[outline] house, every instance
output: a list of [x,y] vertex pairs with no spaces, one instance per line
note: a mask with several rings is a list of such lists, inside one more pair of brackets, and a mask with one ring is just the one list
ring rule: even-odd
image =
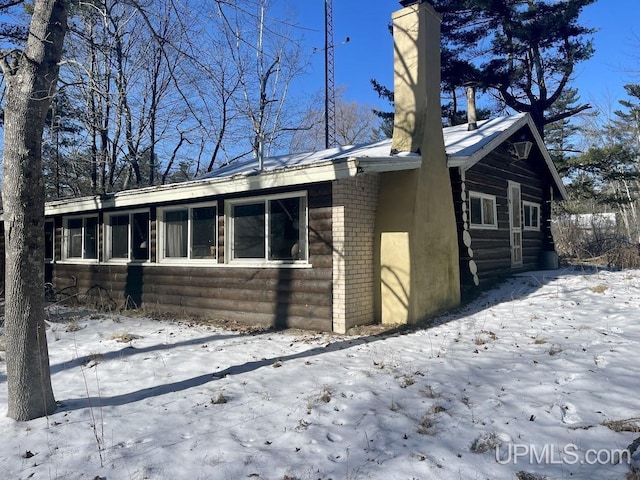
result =
[[[475,286],[497,275],[538,267],[538,258],[554,249],[549,226],[549,200],[564,194],[563,186],[528,115],[478,122],[476,131],[465,126],[441,129],[439,79],[439,17],[427,2],[417,2],[394,13],[395,121],[393,139],[369,145],[333,148],[324,151],[237,162],[192,181],[97,196],[48,202],[45,209],[46,276],[57,291],[85,292],[93,288],[118,301],[150,309],[230,320],[252,325],[289,327],[345,332],[353,326],[375,322],[394,324],[414,323],[459,304],[461,286]],[[523,135],[533,147],[527,158],[515,159],[513,146]]]

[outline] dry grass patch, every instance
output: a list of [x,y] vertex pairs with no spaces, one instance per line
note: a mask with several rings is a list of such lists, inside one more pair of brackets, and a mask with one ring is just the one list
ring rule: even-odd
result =
[[605,292],[608,288],[607,286],[601,284],[593,287],[590,287],[590,290],[595,293],[599,293],[601,294]]
[[494,341],[498,339],[497,335],[494,332],[485,330],[481,330],[479,334],[477,334],[473,342],[477,345],[483,345],[489,342],[490,341]]
[[617,420],[607,420],[602,422],[602,425],[616,432],[640,432],[640,417],[634,417],[629,419]]
[[518,472],[517,472],[516,476],[518,480],[547,480],[548,478],[549,477],[529,473],[524,471],[520,471]]
[[634,470],[632,470],[627,473],[625,477],[626,480],[640,480],[640,471]]
[[110,340],[114,340],[121,343],[130,343],[134,340],[142,338],[142,337],[137,335],[125,332],[121,333],[115,334],[110,337]]

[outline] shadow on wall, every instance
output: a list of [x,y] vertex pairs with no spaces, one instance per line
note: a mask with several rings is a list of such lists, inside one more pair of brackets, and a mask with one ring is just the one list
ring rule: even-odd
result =
[[142,293],[144,281],[143,268],[141,265],[128,264],[124,294],[125,296],[125,302],[126,308],[139,308],[142,304]]

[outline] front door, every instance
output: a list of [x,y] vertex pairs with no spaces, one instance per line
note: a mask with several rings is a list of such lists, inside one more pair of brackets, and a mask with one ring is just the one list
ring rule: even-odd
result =
[[510,230],[511,261],[512,267],[522,265],[522,222],[521,189],[520,184],[515,182],[509,181],[509,189],[508,194],[509,208]]

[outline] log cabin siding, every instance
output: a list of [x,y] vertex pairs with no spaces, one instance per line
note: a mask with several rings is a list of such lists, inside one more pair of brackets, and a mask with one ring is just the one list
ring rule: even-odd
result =
[[[516,160],[507,153],[504,145],[489,154],[462,174],[458,169],[450,169],[459,239],[461,282],[464,287],[473,286],[473,273],[469,270],[472,262],[477,270],[477,278],[480,284],[517,272],[536,269],[540,266],[540,255],[543,250],[552,248],[553,243],[550,231],[550,208],[552,179],[539,149],[534,148],[527,160]],[[508,193],[508,180],[520,183],[522,201],[540,205],[540,230],[522,230],[522,266],[511,266],[511,256]],[[479,229],[470,226],[468,216],[470,191],[496,196],[497,229]],[[465,245],[463,237],[465,229],[470,237],[470,245]]]
[[[215,319],[267,327],[289,327],[328,331],[332,331],[332,253],[331,182],[290,189],[284,188],[261,191],[255,196],[307,191],[309,267],[286,266],[244,267],[224,265],[225,240],[225,200],[253,197],[247,194],[194,200],[190,204],[217,200],[218,257],[216,266],[194,266],[158,264],[156,236],[157,229],[156,206],[150,207],[151,260],[148,264],[86,263],[59,262],[62,251],[56,250],[57,262],[52,265],[52,278],[56,292],[64,289],[68,295],[100,292],[113,300],[114,304],[142,307],[150,310],[192,315]],[[56,238],[62,237],[62,221],[56,218]],[[102,227],[100,233],[100,255],[104,255]]]

